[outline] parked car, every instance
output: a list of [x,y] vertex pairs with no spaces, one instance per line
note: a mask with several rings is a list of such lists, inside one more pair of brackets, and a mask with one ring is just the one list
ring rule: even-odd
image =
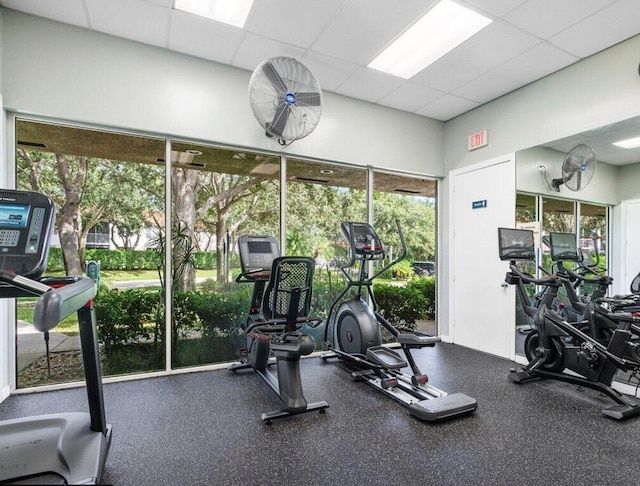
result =
[[417,261],[412,263],[413,270],[417,275],[424,276],[436,276],[436,266],[434,262],[422,261]]

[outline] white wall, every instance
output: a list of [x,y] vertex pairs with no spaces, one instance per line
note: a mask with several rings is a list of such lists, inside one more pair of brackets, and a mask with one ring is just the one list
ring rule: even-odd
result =
[[283,149],[273,140],[267,138],[251,112],[248,97],[249,72],[157,48],[11,11],[5,9],[3,40],[5,109],[77,121],[191,138],[243,147],[276,151],[334,161],[341,161],[384,168],[392,168],[443,177],[443,123],[438,121],[329,93],[324,93],[323,115],[317,129],[309,136]]
[[[449,121],[445,125],[445,172],[494,158],[512,152],[518,152],[547,142],[637,116],[640,111],[640,79],[638,75],[640,36],[636,36],[602,52]],[[619,203],[618,185],[611,186],[618,170],[600,164],[598,168],[600,180],[580,193],[580,198],[592,198],[593,202],[606,202]],[[442,209],[439,254],[439,275],[449,275],[449,261],[457,257],[448,253],[450,234],[448,208],[448,177],[443,180],[439,203]],[[536,176],[531,174],[533,162],[521,168],[518,159],[517,165],[518,189],[545,193],[536,182]],[[439,292],[441,303],[438,314],[440,330],[444,335],[448,333],[450,317],[445,304],[449,298],[449,289],[442,284]],[[469,152],[467,148],[468,135],[484,129],[488,130],[489,146]],[[614,223],[619,215],[614,209]],[[481,301],[468,305],[484,305]],[[568,191],[563,191],[563,197],[568,197]],[[620,272],[616,268],[614,276]]]
[[621,201],[636,199],[640,199],[640,163],[633,164],[619,167],[618,178],[618,194]]
[[546,168],[546,177],[549,183],[555,178],[561,178],[561,168],[566,154],[546,147],[534,147],[516,153],[517,170],[516,181],[517,191],[548,195],[559,198],[585,201],[610,205],[614,205],[620,202],[618,193],[619,173],[619,167],[601,162],[597,163],[594,175],[590,183],[581,191],[571,191],[564,186],[560,186],[560,192],[550,191],[537,167],[543,164]]
[[[476,162],[534,146],[636,116],[640,110],[640,79],[638,72],[640,45],[640,35],[630,39],[494,101],[479,107],[446,123],[445,132],[445,167],[447,171]],[[481,129],[488,129],[489,146],[472,152],[467,151],[467,136]]]

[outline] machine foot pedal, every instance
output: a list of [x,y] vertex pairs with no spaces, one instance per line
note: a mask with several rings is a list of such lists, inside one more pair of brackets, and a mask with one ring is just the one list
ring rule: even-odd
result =
[[462,393],[456,393],[441,397],[430,399],[421,400],[409,406],[410,413],[420,419],[427,421],[438,421],[473,412],[477,409],[477,404],[476,400]]

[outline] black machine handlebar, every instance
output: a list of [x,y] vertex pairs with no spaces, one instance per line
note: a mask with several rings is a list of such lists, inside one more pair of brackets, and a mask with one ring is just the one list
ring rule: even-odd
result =
[[[350,258],[349,262],[342,266],[343,273],[349,277],[345,269],[353,267],[357,261],[380,260],[384,259],[386,252],[381,240],[371,225],[367,223],[348,222],[344,222],[341,226],[342,231],[350,246]],[[369,279],[372,280],[388,270],[406,257],[408,252],[405,239],[399,219],[396,219],[396,226],[401,245],[401,251],[399,256],[379,270]],[[357,225],[367,229],[366,236],[370,238],[368,245],[364,241],[357,245],[356,238],[356,233],[355,229]]]
[[589,283],[601,285],[609,285],[613,282],[613,278],[609,276],[605,275],[598,276],[594,277],[588,277],[581,275],[570,269],[559,264],[558,268],[558,272],[564,273],[573,281],[577,280],[584,283]]
[[532,283],[536,285],[548,286],[559,287],[562,281],[562,277],[555,275],[551,275],[547,278],[543,279],[537,279],[531,275],[527,273],[520,271],[515,264],[515,262],[510,262],[510,272],[520,278],[523,282],[528,284]]

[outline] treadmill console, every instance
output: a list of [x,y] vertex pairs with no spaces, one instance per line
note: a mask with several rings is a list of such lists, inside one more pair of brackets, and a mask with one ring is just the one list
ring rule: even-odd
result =
[[272,266],[273,260],[280,256],[279,244],[275,238],[271,236],[244,235],[239,237],[238,242],[238,247],[242,272],[245,277],[255,277],[262,276],[270,274]]
[[35,279],[41,276],[45,269],[49,251],[50,242],[54,226],[55,214],[55,207],[53,202],[43,194],[27,191],[0,190],[0,270]]

